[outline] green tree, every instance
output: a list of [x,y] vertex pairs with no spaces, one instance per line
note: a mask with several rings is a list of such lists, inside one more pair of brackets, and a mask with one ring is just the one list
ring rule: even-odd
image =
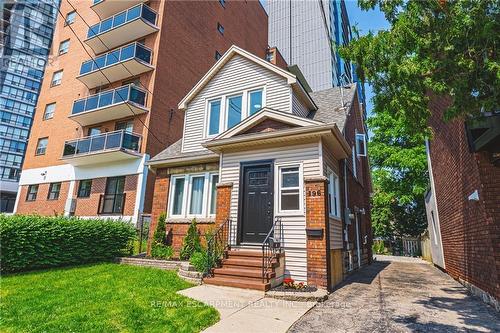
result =
[[389,30],[367,35],[353,40],[348,47],[340,50],[341,54],[358,65],[360,77],[371,83],[376,95],[375,112],[382,110],[390,112],[408,128],[415,132],[426,132],[430,113],[428,109],[429,93],[452,96],[451,104],[445,113],[447,119],[459,116],[476,115],[481,109],[492,110],[500,105],[500,67],[498,49],[500,42],[500,0],[358,0],[359,6],[366,11],[378,5],[391,25]]
[[490,111],[499,105],[500,77],[500,68],[497,48],[500,41],[500,8],[498,0],[357,0],[359,5],[364,11],[379,7],[391,25],[390,29],[357,38],[339,51],[343,57],[357,64],[358,74],[362,80],[369,81],[375,94],[373,114],[368,123],[373,135],[370,146],[371,164],[373,168],[374,195],[372,199],[372,218],[375,235],[383,236],[394,235],[417,235],[426,228],[425,208],[423,196],[428,185],[424,140],[432,135],[428,127],[430,113],[428,105],[430,95],[451,96],[451,103],[444,115],[446,119],[478,115],[481,109]]
[[198,231],[197,226],[196,219],[193,219],[189,227],[186,235],[183,241],[182,247],[180,251],[180,258],[184,260],[188,260],[195,252],[201,252],[202,248],[200,239],[200,235]]

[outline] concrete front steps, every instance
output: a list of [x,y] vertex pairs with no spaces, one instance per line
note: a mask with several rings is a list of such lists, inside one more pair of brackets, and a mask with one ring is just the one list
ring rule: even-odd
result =
[[284,270],[284,254],[278,255],[272,259],[272,266],[270,271],[266,275],[264,281],[262,278],[262,254],[261,250],[231,250],[226,252],[226,256],[222,261],[221,267],[213,269],[212,276],[203,278],[203,283],[207,284],[257,290],[266,291],[281,283]]

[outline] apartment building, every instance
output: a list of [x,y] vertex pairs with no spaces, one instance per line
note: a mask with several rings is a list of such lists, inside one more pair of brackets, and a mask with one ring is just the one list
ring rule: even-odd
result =
[[336,86],[346,85],[353,82],[353,71],[351,65],[340,57],[337,47],[348,43],[352,39],[352,34],[347,11],[344,0],[294,1],[268,0],[267,9],[269,16],[269,44],[278,47],[286,62],[291,65],[296,65],[300,68],[313,91],[323,90]]
[[26,149],[26,142],[28,138],[43,78],[44,69],[50,54],[53,31],[57,15],[57,8],[60,0],[23,0],[21,1],[6,1],[1,3],[2,11],[0,37],[0,50],[2,61],[0,65],[0,204],[0,213],[13,213],[21,167]]
[[59,58],[57,64],[47,69],[36,111],[20,182],[20,190],[16,200],[16,212],[21,214],[34,213],[45,215],[63,214],[87,217],[96,216],[137,220],[140,215],[151,211],[154,175],[147,168],[146,161],[182,136],[184,114],[177,111],[177,103],[233,43],[263,57],[267,52],[267,15],[258,1],[152,1],[138,0],[120,1],[106,0],[80,1],[62,0],[60,10],[64,19],[58,20],[53,44],[54,48],[67,50]]

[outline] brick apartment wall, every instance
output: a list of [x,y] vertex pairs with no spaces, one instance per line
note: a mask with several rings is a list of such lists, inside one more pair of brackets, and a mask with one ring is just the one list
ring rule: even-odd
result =
[[306,228],[319,229],[323,230],[322,237],[312,236],[307,236],[307,284],[323,288],[328,288],[328,266],[327,243],[327,237],[328,231],[327,226],[329,222],[328,215],[328,205],[327,201],[328,195],[328,190],[326,177],[311,179],[305,179],[306,211]]
[[[363,265],[371,263],[372,257],[372,250],[371,246],[373,237],[371,222],[370,207],[371,179],[370,168],[367,157],[362,157],[356,160],[357,173],[358,177],[354,177],[353,171],[352,158],[348,157],[343,163],[347,163],[348,206],[353,214],[356,207],[365,209],[365,214],[358,214],[359,231],[360,241],[360,248],[362,257],[361,264]],[[354,99],[349,111],[344,130],[344,135],[350,146],[355,145],[355,133],[365,133],[362,111],[358,101],[358,93],[356,92]],[[357,266],[356,225],[355,220],[352,220],[350,225],[347,225],[349,243],[353,256],[353,263]],[[344,181],[344,164],[341,163],[339,186],[342,198],[341,202],[344,203],[345,194]],[[342,204],[342,216],[345,216],[345,204]],[[344,250],[347,250],[347,245],[344,240]],[[347,269],[348,261],[346,258],[345,266]],[[348,258],[346,251],[343,255]],[[366,244],[363,244],[366,236]],[[344,223],[344,230],[346,225]]]
[[[438,211],[446,270],[453,278],[464,280],[500,299],[500,286],[499,281],[500,263],[500,168],[491,164],[487,153],[471,153],[469,149],[463,119],[458,119],[448,122],[442,120],[443,112],[449,104],[449,100],[445,98],[433,97],[430,102],[429,107],[432,113],[430,124],[433,131],[433,135],[430,145],[430,154],[435,187],[435,195]],[[479,193],[479,201],[469,201],[467,197],[477,189]]]
[[[167,1],[151,0],[147,4],[159,14],[158,24],[162,30],[145,37],[145,45],[153,50],[153,59],[154,71],[139,75],[140,82],[154,95],[148,94],[148,105],[150,112],[140,115],[126,115],[121,119],[99,124],[91,125],[100,127],[103,132],[114,130],[117,122],[130,119],[134,120],[134,132],[142,134],[143,138],[141,152],[153,156],[181,137],[184,117],[183,113],[177,110],[177,104],[181,99],[215,62],[215,50],[223,54],[233,43],[264,58],[267,45],[267,15],[258,1],[228,1],[223,8],[218,1]],[[81,63],[90,58],[85,50],[86,47],[91,55],[95,56],[91,49],[80,44],[69,27],[64,25],[64,21],[59,15],[54,35],[52,53],[56,56],[60,41],[70,39],[69,53],[54,57],[46,69],[27,149],[23,169],[29,169],[66,164],[61,158],[65,141],[88,135],[89,126],[83,127],[68,117],[71,113],[73,102],[94,93],[76,78],[79,74]],[[90,7],[90,1],[73,1],[72,4],[89,25],[97,23],[100,19]],[[144,212],[149,213],[152,209],[154,182],[154,175],[148,175],[144,203]],[[71,27],[83,41],[89,29],[78,14]],[[34,156],[38,139],[49,137],[46,155]],[[45,106],[56,101],[56,109],[53,119],[43,120]],[[53,73],[63,69],[62,85],[49,87]],[[61,4],[60,10],[65,15],[74,9],[64,0]],[[92,210],[98,210],[96,206],[88,208],[78,208],[82,214]],[[225,29],[223,36],[217,30],[217,22],[221,23]],[[123,82],[113,82],[108,88],[120,86]],[[95,201],[89,200],[88,204],[95,204]]]
[[[265,57],[267,45],[267,15],[258,1],[227,1],[224,8],[218,1],[166,1],[164,8],[164,14],[165,18],[162,23],[159,48],[156,52],[160,60],[156,65],[156,74],[154,79],[155,91],[162,91],[154,94],[152,102],[152,110],[147,121],[151,130],[145,138],[146,142],[146,151],[150,156],[154,156],[168,146],[182,137],[184,113],[176,108],[178,103],[216,62],[215,55],[216,50],[222,55],[234,44],[263,58]],[[150,212],[154,187],[151,182],[153,178],[148,178],[145,200],[144,212]],[[217,22],[224,26],[224,35],[220,34],[217,30]],[[203,13],[203,15],[193,15],[193,13]]]
[[28,185],[19,186],[20,196],[17,213],[20,214],[37,214],[47,216],[53,216],[57,215],[60,216],[64,215],[64,212],[66,200],[69,189],[69,182],[62,182],[59,197],[57,200],[48,200],[47,198],[50,184],[48,183],[39,184],[37,196],[35,201],[26,201]]

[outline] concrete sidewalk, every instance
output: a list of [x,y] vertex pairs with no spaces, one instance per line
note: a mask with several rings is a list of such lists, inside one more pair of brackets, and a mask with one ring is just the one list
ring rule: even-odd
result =
[[213,326],[208,328],[203,332],[229,332],[238,331],[238,333],[251,332],[271,332],[275,333],[286,332],[290,326],[307,312],[311,308],[317,303],[313,302],[297,302],[280,300],[264,297],[264,293],[258,291],[217,286],[209,285],[202,285],[180,291],[180,294],[197,300],[214,307],[219,311],[221,319],[218,323]]

